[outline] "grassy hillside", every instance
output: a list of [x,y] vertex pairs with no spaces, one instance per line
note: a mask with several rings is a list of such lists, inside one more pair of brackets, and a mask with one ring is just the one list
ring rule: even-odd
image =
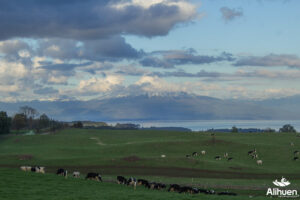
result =
[[[35,165],[46,166],[46,172],[53,173],[59,167],[66,167],[69,171],[78,170],[82,173],[93,171],[102,173],[107,181],[115,180],[116,175],[133,176],[166,183],[177,183],[221,190],[228,189],[238,190],[238,193],[245,195],[264,195],[267,187],[272,186],[272,181],[283,176],[289,179],[292,183],[291,187],[300,189],[300,161],[293,161],[293,152],[300,149],[300,138],[293,134],[274,133],[262,134],[247,134],[217,133],[214,138],[208,133],[183,132],[151,131],[93,130],[77,129],[69,129],[53,134],[29,136],[18,135],[0,136],[0,167],[7,169],[16,169],[21,165]],[[260,159],[263,160],[263,165],[259,166],[247,155],[248,151],[256,148]],[[231,162],[223,158],[219,162],[213,158],[218,155],[223,156],[223,152],[228,152],[230,157],[234,157]],[[190,158],[185,157],[195,151],[199,152],[204,149],[207,155]],[[113,190],[116,186],[105,182],[105,186]],[[27,176],[34,177],[41,175],[24,175]],[[21,177],[25,174],[17,172]],[[161,155],[167,155],[163,159]],[[294,146],[289,145],[293,142]]]

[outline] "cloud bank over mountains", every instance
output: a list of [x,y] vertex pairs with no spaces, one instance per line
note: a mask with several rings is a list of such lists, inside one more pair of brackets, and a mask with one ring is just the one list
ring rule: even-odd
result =
[[[71,1],[63,0],[29,0],[25,1],[9,0],[0,1],[0,95],[1,101],[54,101],[59,99],[68,100],[85,100],[123,97],[140,95],[163,96],[169,93],[179,94],[183,92],[192,95],[202,95],[226,99],[260,99],[289,96],[300,94],[299,88],[287,86],[286,80],[297,80],[300,76],[300,59],[298,55],[291,53],[240,53],[232,52],[230,48],[225,50],[203,51],[199,46],[187,46],[176,48],[158,45],[154,50],[148,50],[147,45],[139,47],[137,43],[129,42],[129,37],[141,38],[148,41],[152,41],[156,38],[166,38],[176,30],[199,25],[210,16],[202,13],[202,6],[187,0],[88,0],[84,1],[78,0]],[[215,10],[227,23],[221,23],[225,26],[231,26],[237,19],[246,15],[243,9],[221,5]],[[187,33],[181,35],[180,40],[190,40]],[[285,84],[267,85],[274,80],[277,80]],[[214,48],[214,41],[211,41],[210,48]],[[198,37],[207,37],[200,32]]]

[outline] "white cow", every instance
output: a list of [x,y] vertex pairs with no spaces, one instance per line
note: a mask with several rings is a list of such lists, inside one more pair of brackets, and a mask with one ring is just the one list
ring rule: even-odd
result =
[[257,160],[257,165],[262,165],[263,163],[263,161],[261,160]]
[[205,155],[206,153],[205,149],[204,151],[203,149],[201,152],[202,155]]
[[80,177],[80,172],[76,171],[73,172],[73,177],[78,178]]

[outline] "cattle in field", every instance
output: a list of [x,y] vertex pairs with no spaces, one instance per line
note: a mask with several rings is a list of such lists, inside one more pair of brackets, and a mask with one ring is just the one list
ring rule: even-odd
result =
[[229,161],[234,160],[232,159],[234,158],[230,157],[226,160]]
[[137,183],[138,185],[142,185],[149,189],[150,187],[150,185],[148,181],[143,179],[138,179]]
[[127,182],[127,186],[128,185],[135,187],[133,188],[136,189],[137,182],[136,178],[132,177],[130,177]]
[[155,183],[153,189],[159,190],[167,188],[166,187],[166,185],[161,183]]
[[193,156],[198,156],[198,153],[197,152],[193,152],[192,155]]
[[228,153],[226,151],[224,154],[224,158],[228,158]]
[[117,183],[120,184],[127,184],[127,179],[125,177],[121,176],[117,176]]
[[249,156],[255,154],[256,152],[256,147],[254,150],[248,151],[248,154]]
[[162,156],[161,154],[161,158],[165,158],[167,156],[163,154]]
[[258,158],[258,154],[255,153],[251,155],[252,157],[252,159],[257,159]]
[[95,173],[91,172],[90,173],[89,172],[85,178],[86,179],[94,180],[99,181],[103,182],[102,181],[102,179],[100,174],[99,173]]
[[225,191],[227,192],[219,192],[218,195],[226,195],[233,196],[237,196],[237,194],[236,193]]
[[182,188],[181,186],[179,193],[188,193],[192,194],[193,190],[193,188],[188,186],[183,186]]
[[294,155],[299,155],[300,152],[297,150],[295,152],[294,150]]
[[205,155],[206,153],[205,149],[204,151],[203,149],[201,152],[201,155]]
[[261,160],[257,160],[257,165],[262,165],[263,163],[263,161]]
[[221,156],[215,156],[215,160],[221,160]]
[[168,190],[170,192],[174,192],[172,191],[176,192],[180,192],[181,187],[177,184],[171,184]]
[[56,173],[57,175],[64,176],[66,179],[68,175],[68,171],[64,169],[60,168],[59,168]]
[[35,172],[37,173],[41,173],[44,174],[45,172],[45,167],[44,167],[36,166],[38,167],[34,167],[36,168]]
[[300,158],[298,157],[294,157],[293,160],[296,161]]
[[22,166],[19,168],[23,171],[31,171],[31,166]]
[[74,171],[72,175],[73,175],[74,178],[80,178],[80,172],[76,171]]

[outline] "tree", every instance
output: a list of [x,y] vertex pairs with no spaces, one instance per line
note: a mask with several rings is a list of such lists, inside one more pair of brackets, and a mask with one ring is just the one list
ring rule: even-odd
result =
[[19,130],[25,128],[27,124],[27,120],[25,115],[23,113],[19,113],[15,115],[12,120],[12,124],[14,129]]
[[83,128],[83,123],[81,121],[77,121],[79,122],[74,123],[73,127],[76,128]]
[[233,126],[231,132],[234,133],[238,133],[238,128],[235,126]]
[[31,107],[27,106],[22,106],[24,107],[20,107],[20,113],[24,114],[26,118],[26,124],[27,122],[26,126],[30,129],[34,128],[33,127],[34,119],[38,114],[37,110]]
[[292,133],[296,133],[296,131],[292,125],[288,124],[284,125],[281,129],[280,127],[279,132]]
[[7,116],[7,113],[3,111],[1,111],[0,114],[0,134],[8,134],[10,131],[11,122],[11,118]]

